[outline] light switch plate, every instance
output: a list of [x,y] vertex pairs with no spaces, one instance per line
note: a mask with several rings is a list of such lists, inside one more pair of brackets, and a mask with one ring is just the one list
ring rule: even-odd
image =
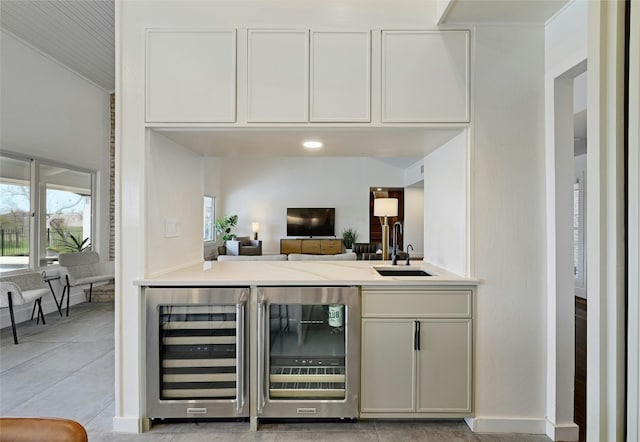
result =
[[165,219],[164,236],[165,238],[178,237],[179,235],[179,224],[177,220],[173,219]]

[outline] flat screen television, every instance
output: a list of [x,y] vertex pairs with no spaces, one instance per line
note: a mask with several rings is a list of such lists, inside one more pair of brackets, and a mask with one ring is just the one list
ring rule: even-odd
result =
[[335,208],[287,208],[287,236],[321,237],[322,236],[335,236]]

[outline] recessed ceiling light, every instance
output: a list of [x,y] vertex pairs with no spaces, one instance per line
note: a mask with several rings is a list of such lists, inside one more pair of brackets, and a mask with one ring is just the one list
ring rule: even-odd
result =
[[323,143],[319,141],[312,140],[309,140],[302,143],[305,148],[315,149],[320,148],[323,146]]

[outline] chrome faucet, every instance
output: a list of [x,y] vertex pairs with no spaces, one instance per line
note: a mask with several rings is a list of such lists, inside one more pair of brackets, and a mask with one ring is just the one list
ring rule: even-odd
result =
[[398,226],[399,228],[401,235],[403,231],[403,227],[401,222],[395,222],[393,226],[393,237],[392,258],[392,265],[397,265],[397,260],[398,248],[397,250],[398,243],[397,239],[398,229],[397,230]]
[[406,262],[405,265],[409,266],[410,264],[410,258],[409,249],[410,247],[412,252],[414,249],[412,245],[410,244],[407,245],[407,249],[406,254],[407,254],[406,258]]

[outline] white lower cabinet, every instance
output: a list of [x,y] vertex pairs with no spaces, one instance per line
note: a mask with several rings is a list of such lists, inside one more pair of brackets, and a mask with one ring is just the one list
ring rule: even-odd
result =
[[[461,290],[450,291],[400,288],[396,292],[392,289],[369,289],[363,291],[363,311],[361,343],[361,417],[458,417],[470,415],[472,410],[472,328],[471,306],[472,292]],[[389,304],[388,308],[384,308],[384,298]]]

